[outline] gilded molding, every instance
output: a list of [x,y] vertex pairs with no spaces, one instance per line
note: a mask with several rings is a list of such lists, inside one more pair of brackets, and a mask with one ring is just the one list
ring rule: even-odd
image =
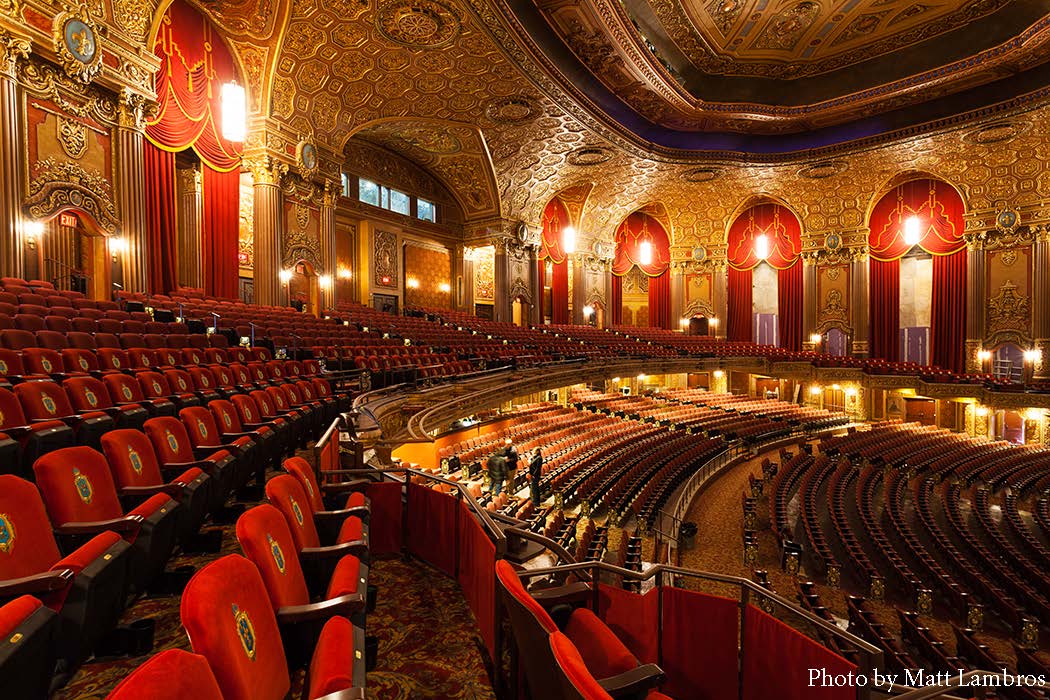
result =
[[2,52],[0,56],[0,74],[12,78],[16,77],[21,64],[27,60],[32,50],[32,43],[27,39],[16,36],[5,30],[0,29],[0,48]]
[[268,155],[258,155],[244,158],[244,164],[252,176],[254,186],[263,185],[281,187],[282,181],[289,170],[287,164],[276,160]]
[[55,161],[52,157],[38,162],[39,174],[29,182],[28,193],[25,203],[30,218],[40,220],[48,219],[57,213],[70,208],[81,209],[87,212],[106,233],[114,233],[119,229],[120,223],[112,200],[108,194],[110,187],[109,182],[100,174],[86,171],[76,163]]

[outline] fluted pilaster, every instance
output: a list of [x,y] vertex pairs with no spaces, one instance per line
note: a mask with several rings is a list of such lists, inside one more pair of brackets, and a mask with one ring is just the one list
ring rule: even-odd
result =
[[715,337],[725,339],[727,330],[727,283],[727,272],[724,265],[719,265],[713,270],[712,277],[712,290],[713,304],[715,311],[715,316],[718,320],[718,324],[712,333]]
[[[1043,381],[1050,379],[1050,299],[1050,274],[1047,269],[1050,264],[1050,243],[1047,232],[1044,230],[1039,232],[1033,245],[1033,301],[1032,305],[1033,323],[1033,335],[1037,349],[1042,353],[1035,366],[1035,379]],[[981,310],[983,319],[984,302],[982,294]],[[982,268],[982,281],[984,277]]]
[[494,265],[494,317],[496,321],[507,322],[512,321],[510,291],[509,268],[509,259],[506,241],[501,239],[493,242],[495,250]]
[[816,261],[803,257],[803,264],[803,349],[809,351],[814,350],[814,345],[810,340],[810,335],[816,331],[817,321],[817,268]]
[[202,175],[201,170],[196,166],[178,171],[179,208],[178,213],[178,282],[186,287],[203,288],[201,239],[202,241],[203,207]]
[[279,183],[288,168],[283,164],[277,163],[266,155],[250,161],[249,167],[253,176],[253,211],[254,295],[257,305],[282,305],[285,301],[279,277],[281,262],[282,195]]
[[672,264],[668,271],[671,276],[670,281],[670,297],[671,319],[672,329],[676,329],[681,328],[681,320],[684,316],[685,312],[685,267],[681,264]]
[[869,353],[869,259],[867,254],[857,255],[852,264],[852,294],[850,309],[853,330],[852,355],[859,357],[867,357]]
[[321,288],[322,300],[322,309],[335,306],[336,300],[337,259],[335,225],[335,206],[338,193],[337,184],[330,181],[324,181],[324,191],[320,213],[320,239],[323,273],[330,277],[331,283],[328,289]]
[[[149,260],[148,256],[144,150],[145,109],[146,101],[142,96],[125,89],[120,100],[117,136],[118,170],[120,177],[119,211],[125,244],[121,261],[124,290],[132,292],[147,292],[149,284]],[[151,290],[164,293],[169,290]]]
[[22,169],[25,153],[21,138],[22,119],[19,104],[19,88],[16,76],[19,63],[27,58],[31,49],[31,42],[0,31],[0,228],[0,271],[9,276],[22,277],[25,273],[24,217],[21,205],[23,200],[22,185]]

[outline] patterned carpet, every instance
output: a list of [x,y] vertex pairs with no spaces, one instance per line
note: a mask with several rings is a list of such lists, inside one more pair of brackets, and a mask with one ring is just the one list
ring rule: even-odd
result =
[[[418,561],[405,562],[400,559],[373,560],[369,583],[378,586],[377,608],[368,618],[367,634],[380,638],[377,667],[367,678],[369,700],[414,700],[426,698],[442,698],[470,700],[496,698],[486,671],[482,642],[473,617],[456,582]],[[94,661],[81,667],[69,684],[53,696],[57,700],[102,700],[127,675],[149,657]],[[153,653],[172,648],[190,649],[179,620],[179,597],[139,599],[125,612],[123,623],[148,616],[157,620]],[[188,565],[199,567],[225,554],[241,552],[231,526],[224,526],[223,551],[216,555],[173,558],[171,566]],[[304,673],[299,671],[294,679],[292,697],[300,696]]]

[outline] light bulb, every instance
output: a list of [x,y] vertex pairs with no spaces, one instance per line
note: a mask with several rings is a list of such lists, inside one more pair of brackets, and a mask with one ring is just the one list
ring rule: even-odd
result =
[[810,387],[810,394],[815,396],[820,394],[822,391],[821,387],[818,385],[814,385]]
[[589,318],[594,312],[594,307],[588,304],[584,306],[582,310],[584,317]]
[[245,141],[246,131],[246,96],[244,88],[236,83],[232,82],[223,85],[221,95],[222,123],[222,137],[230,141],[239,143]]
[[921,223],[918,217],[914,216],[909,216],[904,223],[904,242],[909,246],[913,246],[919,243],[921,235]]
[[576,234],[575,230],[572,226],[568,226],[563,230],[562,239],[562,244],[563,252],[567,254],[575,253],[576,249]]
[[766,260],[769,256],[770,250],[768,237],[764,234],[760,234],[754,241],[754,248],[756,257],[761,260]]
[[324,274],[318,277],[318,281],[320,288],[328,290],[332,284],[332,279],[331,275]]
[[817,333],[813,333],[810,337],[810,342],[815,345],[820,343],[822,339],[821,335]]
[[279,272],[279,279],[281,283],[287,284],[290,280],[292,276],[292,270],[284,269]]
[[639,262],[643,265],[652,265],[653,253],[651,241],[645,240],[640,242],[639,247]]

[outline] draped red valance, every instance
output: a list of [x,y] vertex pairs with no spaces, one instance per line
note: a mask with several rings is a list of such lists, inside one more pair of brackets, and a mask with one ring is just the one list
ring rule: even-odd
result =
[[772,203],[766,203],[753,206],[738,216],[730,228],[728,235],[727,261],[730,267],[739,270],[750,270],[763,261],[755,255],[755,240],[763,234],[768,238],[769,254],[765,261],[777,270],[787,269],[796,263],[801,253],[801,226],[796,216],[784,206]]
[[948,184],[930,179],[912,180],[896,187],[881,198],[872,211],[869,222],[869,238],[870,254],[872,258],[884,262],[901,258],[912,248],[904,240],[905,222],[911,217],[916,217],[920,225],[919,247],[934,256],[950,255],[963,249],[966,245],[963,237],[963,202],[958,192]]
[[571,219],[566,206],[557,196],[549,201],[544,210],[542,217],[541,246],[539,256],[540,260],[549,259],[555,264],[564,262],[566,258],[562,243],[564,229],[571,225]]
[[183,0],[175,0],[165,13],[153,49],[162,62],[155,81],[159,110],[154,120],[147,124],[146,137],[160,149],[177,152],[191,147],[206,165],[218,171],[229,171],[239,167],[243,144],[236,144],[223,139],[221,131],[221,93],[224,82],[239,81],[238,71],[232,55],[220,36],[205,17]]
[[[670,246],[668,234],[661,223],[653,217],[643,212],[631,213],[620,225],[615,232],[615,257],[612,268],[613,275],[620,276],[626,275],[632,267],[636,266],[649,277],[657,277],[669,269],[670,257]],[[643,241],[648,241],[651,245],[652,255],[651,264],[643,265],[640,261],[640,246]]]

